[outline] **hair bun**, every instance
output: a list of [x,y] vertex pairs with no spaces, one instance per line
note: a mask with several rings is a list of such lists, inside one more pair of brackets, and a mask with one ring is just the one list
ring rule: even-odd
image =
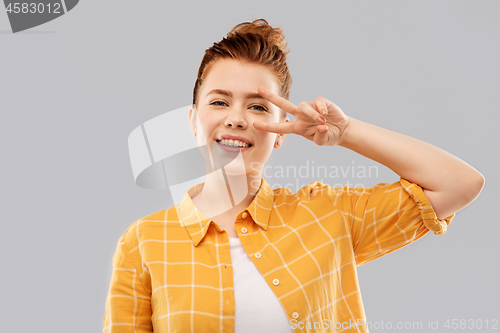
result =
[[227,36],[230,37],[239,34],[245,34],[249,33],[259,35],[263,37],[267,42],[278,47],[285,55],[290,52],[286,41],[285,40],[283,32],[281,28],[274,28],[264,19],[257,19],[252,22],[244,22],[237,25],[229,32]]

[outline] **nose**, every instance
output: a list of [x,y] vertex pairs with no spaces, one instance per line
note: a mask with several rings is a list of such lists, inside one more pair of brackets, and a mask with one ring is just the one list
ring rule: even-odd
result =
[[248,125],[244,112],[243,112],[237,109],[239,108],[233,108],[228,114],[226,118],[224,123],[226,127],[242,129],[246,128]]

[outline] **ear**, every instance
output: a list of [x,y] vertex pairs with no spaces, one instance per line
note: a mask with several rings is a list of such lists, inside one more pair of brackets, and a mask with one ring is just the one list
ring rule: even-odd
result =
[[[286,137],[286,134],[277,134],[276,136],[276,140],[274,146],[274,148],[278,148],[282,146],[282,144]],[[290,121],[288,117],[286,117],[284,121],[284,122],[288,122]],[[277,144],[277,142],[280,142],[280,144]]]
[[274,145],[274,149],[275,148],[277,149],[281,147],[282,142],[284,138],[284,135],[277,134],[276,137]]
[[196,110],[194,106],[193,105],[189,108],[188,115],[188,121],[190,125],[191,131],[194,137],[196,136],[197,129],[196,126]]

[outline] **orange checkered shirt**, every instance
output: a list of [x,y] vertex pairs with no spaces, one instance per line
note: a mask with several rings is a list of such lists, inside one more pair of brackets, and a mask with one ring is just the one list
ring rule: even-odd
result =
[[[380,183],[371,188],[357,187],[332,187],[317,181],[301,188],[295,194],[285,188],[272,189],[262,177],[260,188],[251,204],[238,214],[235,223],[236,230],[245,250],[281,303],[295,332],[368,332],[357,276],[357,267],[409,244],[431,231],[443,235],[455,214],[439,221],[421,187],[402,178],[396,183]],[[235,320],[235,309],[232,266],[227,233],[195,207],[191,199],[200,191],[205,183],[201,183],[187,190],[180,204],[135,221],[119,239],[113,258],[113,271],[105,307],[103,332],[234,332]]]

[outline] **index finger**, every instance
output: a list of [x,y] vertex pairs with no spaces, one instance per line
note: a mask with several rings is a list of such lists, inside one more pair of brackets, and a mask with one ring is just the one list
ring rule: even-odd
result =
[[294,105],[294,104],[287,100],[275,94],[262,86],[259,86],[258,89],[259,94],[261,94],[264,98],[268,100],[273,104],[277,106],[281,109],[293,115],[295,115],[298,110],[297,106]]
[[254,124],[253,125],[257,130],[275,133],[281,134],[285,134],[294,133],[294,132],[293,128],[294,124],[293,122],[286,122],[272,123],[260,121],[256,121],[252,123]]

